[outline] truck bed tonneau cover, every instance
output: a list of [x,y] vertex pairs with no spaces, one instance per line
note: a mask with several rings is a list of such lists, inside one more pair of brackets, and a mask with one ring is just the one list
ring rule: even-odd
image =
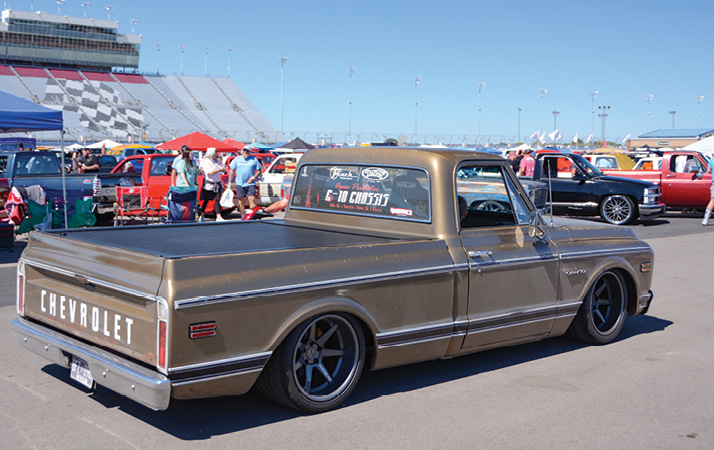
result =
[[133,226],[109,229],[58,230],[49,232],[68,236],[74,239],[101,246],[111,246],[171,259],[199,256],[244,253],[260,251],[296,249],[323,247],[335,247],[347,245],[363,245],[387,243],[396,239],[335,231],[326,231],[287,225],[281,220],[274,221],[225,223],[207,226],[196,224],[186,224],[163,226]]

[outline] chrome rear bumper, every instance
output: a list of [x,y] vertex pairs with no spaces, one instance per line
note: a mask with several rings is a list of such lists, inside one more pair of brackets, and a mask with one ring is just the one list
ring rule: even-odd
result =
[[155,410],[164,410],[168,408],[171,392],[170,380],[166,376],[145,367],[122,358],[114,354],[84,343],[53,330],[22,318],[14,318],[11,323],[16,339],[21,346],[55,363],[65,367],[70,367],[72,355],[78,356],[87,362],[93,378],[96,383],[127,397],[135,401]]

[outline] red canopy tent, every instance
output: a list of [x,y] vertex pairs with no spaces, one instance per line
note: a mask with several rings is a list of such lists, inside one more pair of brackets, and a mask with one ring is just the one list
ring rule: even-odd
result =
[[230,138],[227,138],[222,141],[224,144],[231,145],[237,148],[238,149],[242,149],[246,144],[240,141],[235,140]]
[[157,149],[168,150],[180,150],[182,146],[186,145],[189,149],[194,150],[204,151],[208,148],[214,147],[219,152],[235,152],[240,149],[234,145],[227,144],[200,132],[194,132],[189,134],[163,143],[156,146]]

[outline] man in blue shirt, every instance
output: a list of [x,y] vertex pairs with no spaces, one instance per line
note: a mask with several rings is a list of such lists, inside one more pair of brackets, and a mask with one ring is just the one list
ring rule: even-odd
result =
[[256,187],[255,182],[262,175],[262,170],[259,161],[254,156],[250,155],[250,150],[244,147],[241,152],[241,157],[234,158],[230,165],[227,188],[231,189],[235,173],[236,195],[238,199],[238,205],[240,209],[241,217],[244,213],[245,207],[244,203],[246,196],[251,209],[256,206]]

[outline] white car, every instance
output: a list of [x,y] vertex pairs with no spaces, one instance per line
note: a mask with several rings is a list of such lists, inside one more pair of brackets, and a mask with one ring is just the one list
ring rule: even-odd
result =
[[282,190],[283,181],[286,175],[293,174],[297,164],[303,153],[287,153],[277,157],[263,173],[261,180],[256,183],[258,193],[257,201],[259,205],[267,206],[281,199],[283,195]]

